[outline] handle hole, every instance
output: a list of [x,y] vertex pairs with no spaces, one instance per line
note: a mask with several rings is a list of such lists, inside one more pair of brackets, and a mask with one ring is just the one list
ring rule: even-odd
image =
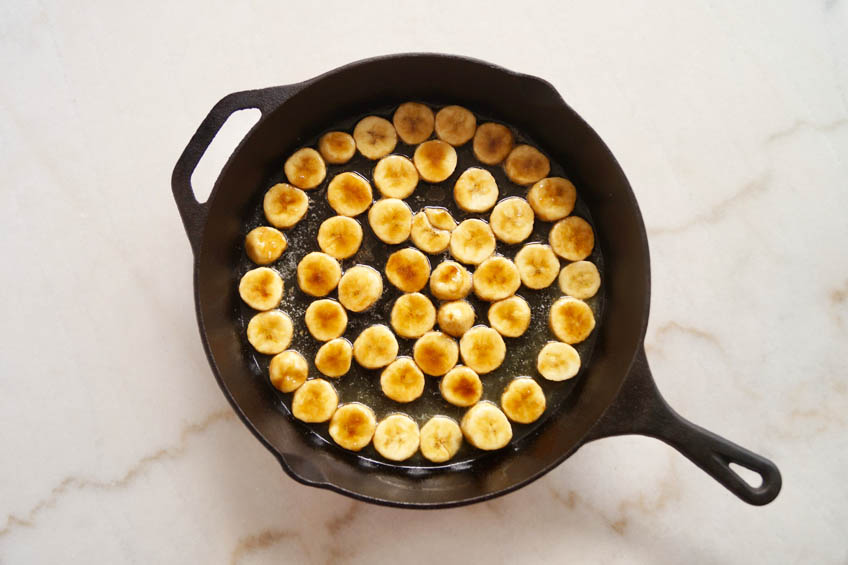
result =
[[748,485],[755,489],[761,487],[763,483],[763,477],[757,472],[744,466],[731,461],[729,465],[730,470],[732,471],[745,481]]
[[191,176],[191,184],[196,200],[201,203],[205,202],[211,193],[212,189],[224,166],[235,149],[249,131],[258,121],[261,116],[261,110],[254,108],[250,108],[237,111],[230,115],[215,136],[198,163]]

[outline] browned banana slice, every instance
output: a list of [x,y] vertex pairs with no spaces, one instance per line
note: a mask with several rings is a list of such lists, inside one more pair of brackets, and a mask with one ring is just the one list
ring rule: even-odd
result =
[[321,299],[313,302],[307,307],[304,318],[308,330],[313,337],[320,341],[327,341],[341,336],[344,332],[346,328],[348,320],[346,312],[342,306],[334,300],[328,299]]
[[354,156],[356,149],[355,141],[351,135],[345,132],[337,131],[333,131],[325,134],[319,139],[319,151],[326,162],[332,164],[343,164],[348,162]]
[[503,336],[508,337],[518,337],[524,334],[528,327],[531,320],[531,310],[525,299],[518,295],[514,295],[494,303],[490,307],[488,311],[488,317],[490,325]]
[[420,290],[426,285],[430,275],[430,263],[426,256],[415,248],[405,248],[392,253],[387,260],[385,270],[388,280],[396,287],[405,292],[416,292]]
[[311,148],[302,148],[290,156],[285,163],[284,170],[287,178],[292,185],[302,189],[311,189],[317,187],[324,179],[326,175],[326,168],[323,160],[320,154],[315,150]]
[[368,213],[369,223],[375,235],[383,242],[389,244],[399,244],[409,238],[412,225],[412,212],[409,206],[402,200],[394,198],[384,198],[374,203]]
[[498,368],[504,362],[506,351],[506,346],[500,334],[490,327],[480,325],[472,328],[463,335],[460,341],[460,350],[464,364],[480,374],[488,373]]
[[413,243],[420,249],[429,254],[435,254],[440,253],[446,249],[450,243],[451,233],[452,232],[434,227],[425,211],[420,211],[413,216],[410,235]]
[[247,305],[256,310],[269,310],[278,306],[283,296],[284,286],[282,279],[276,271],[266,267],[259,267],[245,273],[240,281],[239,290],[240,297]]
[[586,261],[577,261],[566,266],[562,270],[559,276],[559,285],[562,292],[572,297],[584,300],[590,298],[596,294],[600,286],[601,282],[600,275],[597,268],[593,263]]
[[253,316],[247,326],[247,339],[257,352],[272,355],[280,353],[289,347],[293,334],[293,325],[290,317],[285,313],[278,310],[273,311],[261,312]]
[[490,216],[490,225],[493,232],[498,239],[509,244],[515,244],[525,240],[532,232],[534,225],[534,214],[532,209],[526,201],[519,197],[509,197],[496,204]]
[[562,381],[575,377],[579,371],[581,364],[579,354],[571,345],[557,341],[552,341],[547,343],[540,351],[537,358],[537,371],[546,379],[552,381]]
[[546,397],[541,387],[533,378],[524,376],[516,378],[508,384],[501,397],[501,405],[505,414],[511,420],[518,423],[527,424],[534,422],[544,413],[546,406]]
[[355,127],[353,134],[357,149],[368,159],[377,160],[391,153],[395,148],[397,141],[397,135],[394,127],[391,122],[383,118],[376,116],[369,116],[359,121]]
[[343,338],[335,338],[323,344],[319,349],[315,358],[315,363],[316,369],[326,376],[336,378],[343,376],[350,370],[352,358],[352,347],[349,341]]
[[519,185],[528,185],[534,183],[547,176],[550,171],[550,163],[547,157],[541,153],[538,149],[528,145],[518,145],[511,151],[504,164],[505,171],[510,180]]
[[476,315],[473,307],[466,300],[454,300],[442,304],[439,308],[437,315],[439,327],[442,331],[454,337],[460,337],[474,325]]
[[470,292],[472,288],[472,277],[466,268],[454,261],[444,261],[434,269],[430,279],[430,290],[434,297],[440,300],[458,300],[466,297]]
[[344,216],[333,216],[323,221],[319,228],[317,238],[318,244],[323,252],[339,260],[351,257],[359,250],[363,236],[362,228],[358,221],[352,218]]
[[440,391],[444,399],[451,404],[460,407],[470,407],[480,400],[483,390],[483,386],[480,377],[471,368],[460,365],[450,370],[442,379],[440,383]]
[[325,296],[335,289],[341,276],[341,269],[337,260],[327,254],[319,252],[313,252],[304,256],[299,263],[297,269],[298,285],[302,291],[312,296],[321,297]]
[[457,155],[455,149],[449,144],[439,140],[433,140],[425,142],[418,146],[414,154],[413,159],[416,168],[421,178],[428,182],[435,183],[441,182],[447,179],[455,170],[457,163]]
[[292,392],[301,386],[306,380],[308,373],[308,364],[305,358],[298,352],[291,350],[286,350],[274,356],[271,360],[269,366],[269,377],[273,386],[282,392],[287,393]]
[[568,344],[574,344],[584,341],[591,333],[595,326],[594,314],[589,306],[582,301],[571,297],[561,297],[551,307],[549,317],[550,328],[558,339]]
[[263,203],[263,207],[266,219],[276,228],[289,228],[298,223],[304,216],[308,209],[308,198],[302,190],[285,183],[278,183],[266,192]]
[[527,287],[533,289],[547,288],[555,281],[559,273],[560,262],[551,247],[543,244],[533,243],[524,246],[515,256],[515,262],[521,277],[521,282]]
[[339,446],[352,451],[359,451],[370,443],[376,428],[376,418],[373,411],[369,407],[357,402],[340,405],[333,415],[329,427],[329,434]]
[[527,199],[538,218],[544,221],[556,221],[566,217],[573,211],[576,200],[576,189],[570,181],[561,177],[549,177],[536,182],[528,192]]
[[381,389],[386,396],[397,402],[406,403],[414,401],[422,395],[425,384],[425,376],[410,357],[398,357],[383,370],[380,379]]
[[416,145],[423,142],[428,139],[433,132],[434,126],[434,115],[431,109],[423,104],[412,102],[408,102],[400,105],[395,112],[393,116],[393,124],[399,137],[406,143],[410,145]]
[[442,140],[454,146],[459,146],[464,144],[470,140],[474,136],[476,129],[476,119],[473,113],[463,107],[455,105],[445,107],[438,111],[435,117],[435,131],[437,136]]
[[369,327],[362,331],[355,341],[353,347],[354,358],[363,368],[374,369],[385,367],[397,357],[398,345],[396,338],[389,328],[381,324],[377,324]]
[[499,255],[488,258],[479,265],[473,274],[473,287],[476,296],[482,300],[491,301],[501,300],[514,294],[522,284],[518,268],[511,260]]
[[590,255],[594,247],[594,233],[590,224],[585,220],[576,216],[569,216],[556,223],[550,231],[549,240],[554,252],[561,257],[571,261],[581,261]]
[[322,379],[313,379],[304,383],[295,391],[292,402],[292,415],[299,420],[310,423],[317,423],[329,421],[338,406],[338,394],[330,383]]
[[348,310],[354,312],[363,312],[373,305],[383,293],[383,285],[380,273],[372,267],[365,265],[357,265],[345,271],[340,280],[338,286],[339,302]]
[[399,336],[412,339],[420,337],[433,328],[436,318],[436,311],[431,301],[424,295],[416,292],[402,295],[395,302],[391,311],[390,319],[392,327]]
[[283,233],[271,227],[265,226],[260,226],[250,231],[245,238],[245,250],[250,260],[259,265],[266,265],[272,263],[277,260],[287,247],[287,241]]
[[409,197],[414,192],[419,180],[418,172],[413,162],[403,155],[390,155],[380,159],[375,168],[373,174],[374,184],[384,197],[401,199]]
[[466,219],[451,233],[450,250],[451,255],[460,262],[475,265],[480,264],[495,252],[496,242],[493,232],[487,223],[478,219]]
[[471,445],[483,450],[496,450],[505,447],[512,438],[513,433],[510,422],[500,409],[494,403],[487,401],[481,401],[470,408],[463,417],[460,424],[464,437]]
[[485,164],[491,165],[495,165],[499,164],[508,156],[514,145],[514,137],[511,131],[505,125],[490,122],[482,124],[478,127],[474,136],[473,147],[473,151],[477,159]]
[[371,187],[367,180],[355,173],[349,172],[344,172],[337,175],[330,181],[327,192],[327,198],[330,205],[339,215],[354,217],[366,211],[372,203],[373,196]]
[[463,210],[470,212],[485,212],[494,206],[498,197],[498,185],[490,172],[482,168],[472,167],[463,172],[457,180],[454,187],[454,198],[458,206]]
[[439,376],[443,375],[456,365],[459,355],[459,351],[456,341],[442,332],[434,331],[425,334],[416,341],[413,350],[413,358],[421,370],[425,373],[432,376]]

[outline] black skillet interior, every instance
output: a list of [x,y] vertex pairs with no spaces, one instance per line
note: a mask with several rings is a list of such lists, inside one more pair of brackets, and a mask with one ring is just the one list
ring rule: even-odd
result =
[[[200,126],[176,166],[171,184],[195,254],[195,297],[201,336],[219,384],[239,416],[295,480],[372,502],[407,507],[433,508],[471,503],[510,492],[549,471],[586,441],[620,433],[640,433],[657,437],[673,445],[744,500],[762,505],[775,497],[780,488],[780,474],[771,462],[686,422],[667,407],[653,385],[641,345],[647,321],[650,277],[646,236],[636,201],[621,169],[599,137],[561,98],[547,82],[472,60],[448,55],[394,55],[354,63],[300,84],[232,94],[222,99]],[[330,446],[316,435],[302,433],[297,424],[280,415],[279,399],[270,387],[253,376],[237,323],[239,304],[234,283],[246,218],[287,154],[327,126],[351,116],[412,98],[436,104],[460,103],[505,122],[530,135],[554,161],[563,165],[576,185],[595,223],[597,243],[605,259],[604,283],[605,315],[597,327],[595,349],[591,362],[569,397],[569,409],[556,412],[540,427],[503,450],[442,470],[377,464]],[[238,147],[223,170],[207,203],[197,204],[190,189],[190,174],[217,131],[231,113],[241,108],[260,108],[263,117]],[[728,468],[733,461],[760,472],[764,484],[752,488]]]

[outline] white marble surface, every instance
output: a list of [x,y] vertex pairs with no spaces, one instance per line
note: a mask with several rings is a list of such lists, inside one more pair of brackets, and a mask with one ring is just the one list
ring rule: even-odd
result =
[[[848,512],[848,362],[848,4],[843,0],[792,2],[650,2],[433,4],[388,2],[260,2],[249,6],[215,0],[204,2],[5,2],[0,5],[0,249],[3,259],[0,331],[0,563],[361,563],[402,562],[789,563],[846,563]],[[471,55],[549,79],[608,142],[632,181],[649,229],[653,271],[653,304],[647,342],[654,373],[669,402],[693,420],[777,461],[784,475],[784,491],[773,504],[759,509],[745,505],[676,453],[652,439],[627,437],[590,444],[545,478],[508,497],[470,507],[436,512],[413,512],[370,506],[293,483],[233,416],[211,376],[198,339],[191,300],[191,256],[169,189],[170,170],[183,146],[215,101],[230,91],[298,81],[367,55],[425,49]]]

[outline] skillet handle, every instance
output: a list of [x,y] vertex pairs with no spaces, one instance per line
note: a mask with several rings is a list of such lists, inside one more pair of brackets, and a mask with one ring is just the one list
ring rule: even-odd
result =
[[[658,390],[650,371],[645,352],[641,349],[618,396],[597,425],[589,433],[587,441],[624,434],[639,434],[656,438],[673,447],[741,499],[751,505],[766,505],[780,493],[782,482],[780,472],[773,462],[686,420],[669,406]],[[755,488],[730,468],[729,463],[735,463],[759,474],[763,483]]]
[[245,109],[259,109],[263,117],[295,93],[299,89],[294,85],[290,85],[233,93],[224,97],[215,105],[197,129],[179,158],[172,173],[172,191],[193,251],[197,256],[208,212],[208,202],[201,203],[197,200],[191,185],[191,176],[203,155],[222,126],[234,112]]

